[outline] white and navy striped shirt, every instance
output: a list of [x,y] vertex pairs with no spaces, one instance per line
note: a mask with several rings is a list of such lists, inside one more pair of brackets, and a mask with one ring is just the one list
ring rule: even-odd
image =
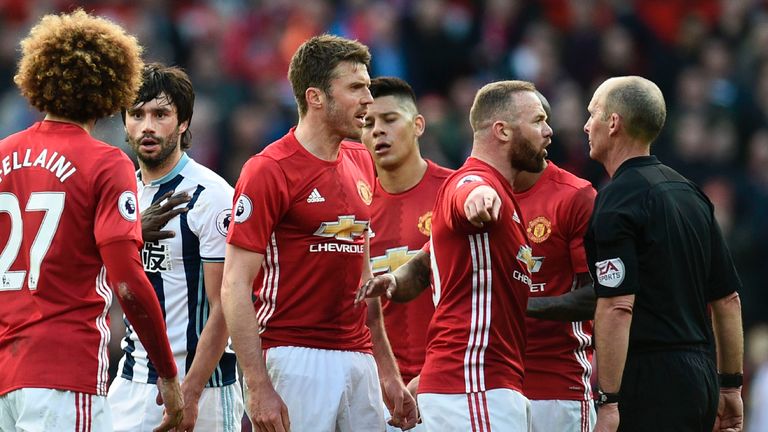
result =
[[[176,167],[164,177],[146,184],[142,182],[137,171],[139,208],[143,212],[161,196],[170,191],[187,192],[192,198],[185,205],[189,210],[173,218],[161,229],[175,231],[175,237],[154,242],[146,242],[142,250],[142,259],[146,273],[157,294],[165,319],[169,341],[176,360],[180,380],[184,377],[191,366],[199,338],[209,315],[209,305],[205,290],[203,272],[203,262],[223,262],[226,243],[226,236],[231,216],[233,189],[226,181],[209,169],[183,154]],[[157,379],[157,373],[146,352],[129,322],[125,320],[127,327],[126,335],[121,344],[124,354],[120,362],[118,373],[126,379],[138,382],[154,384]],[[208,383],[207,387],[216,387],[230,384],[236,381],[236,367],[234,354],[228,347]]]

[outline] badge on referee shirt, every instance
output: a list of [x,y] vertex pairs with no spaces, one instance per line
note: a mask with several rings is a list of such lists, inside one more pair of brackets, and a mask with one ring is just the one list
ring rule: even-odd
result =
[[623,281],[625,277],[625,267],[623,261],[619,257],[598,262],[595,264],[598,283],[604,286],[614,288],[619,286]]

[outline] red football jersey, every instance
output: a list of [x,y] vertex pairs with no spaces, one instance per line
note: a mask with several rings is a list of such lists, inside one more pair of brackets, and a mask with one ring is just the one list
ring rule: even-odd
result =
[[[419,183],[407,191],[396,194],[387,193],[377,180],[372,206],[372,225],[375,235],[371,240],[371,264],[374,274],[393,271],[412,257],[428,241],[431,230],[432,209],[439,188],[443,182],[453,171],[428,161],[427,170]],[[419,297],[407,303],[395,303],[382,297],[384,321],[390,343],[404,381],[407,383],[419,373],[424,362],[427,327],[434,312],[431,290],[425,290]]]
[[133,164],[121,150],[96,140],[80,127],[69,123],[42,121],[0,142],[0,240],[0,324],[0,395],[19,388],[48,388],[106,395],[109,366],[107,348],[110,337],[107,312],[112,298],[98,247],[117,240],[134,240],[141,245],[141,234],[136,197],[136,185]]
[[[531,270],[532,286],[530,296],[536,297],[555,296],[570,292],[574,287],[576,274],[588,272],[583,240],[592,210],[596,192],[590,183],[548,162],[547,167],[537,182],[529,190],[514,194],[526,223],[526,232],[533,255],[534,265]],[[587,400],[592,398],[590,383],[592,350],[592,321],[586,321],[572,323],[526,318],[528,340],[526,352],[524,393],[529,399],[544,400]]]
[[235,189],[234,223],[230,225],[227,242],[265,255],[264,264],[254,283],[255,307],[260,326],[263,347],[291,346],[371,352],[371,338],[365,322],[367,310],[365,305],[356,307],[352,303],[362,275],[364,244],[364,232],[368,230],[371,212],[372,188],[375,179],[373,163],[364,145],[342,141],[337,161],[323,161],[310,153],[296,140],[293,129],[287,135],[270,145],[245,164]]
[[[499,172],[486,163],[475,158],[469,158],[462,168],[449,177],[439,191],[433,212],[431,247],[436,310],[429,327],[427,352],[419,387],[419,393],[470,393],[499,388],[506,388],[522,391],[523,359],[526,342],[524,318],[530,284],[531,251],[527,244],[519,209],[513,197],[511,185]],[[502,201],[499,220],[482,228],[473,227],[466,219],[463,208],[465,199],[472,190],[485,184],[496,190]]]

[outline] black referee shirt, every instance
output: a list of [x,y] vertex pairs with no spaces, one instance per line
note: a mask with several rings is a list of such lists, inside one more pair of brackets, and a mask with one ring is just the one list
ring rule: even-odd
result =
[[714,215],[712,204],[699,188],[674,170],[660,163],[654,155],[627,160],[617,169],[610,184],[598,193],[585,240],[585,246],[597,296],[606,297],[635,294],[634,314],[630,331],[629,351],[696,348],[710,351],[712,341],[707,308],[708,302],[725,297],[742,286]]

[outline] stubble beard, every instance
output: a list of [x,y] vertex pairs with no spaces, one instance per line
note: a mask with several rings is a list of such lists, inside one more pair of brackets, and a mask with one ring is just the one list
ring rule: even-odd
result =
[[326,107],[326,120],[342,137],[356,140],[360,140],[362,133],[362,129],[351,124],[345,112],[339,108],[334,99],[329,95],[328,103]]
[[512,167],[519,171],[523,171],[535,173],[541,172],[545,167],[545,159],[542,152],[536,150],[531,141],[523,137],[515,138],[515,142],[513,145],[513,151],[511,159],[511,163]]
[[158,140],[158,144],[160,148],[158,153],[150,156],[142,154],[140,151],[141,147],[140,141],[146,136],[142,134],[138,139],[128,138],[131,147],[136,155],[138,160],[145,166],[150,169],[155,169],[160,167],[165,164],[176,148],[180,134],[177,128],[174,132],[163,138],[156,136],[151,136]]

